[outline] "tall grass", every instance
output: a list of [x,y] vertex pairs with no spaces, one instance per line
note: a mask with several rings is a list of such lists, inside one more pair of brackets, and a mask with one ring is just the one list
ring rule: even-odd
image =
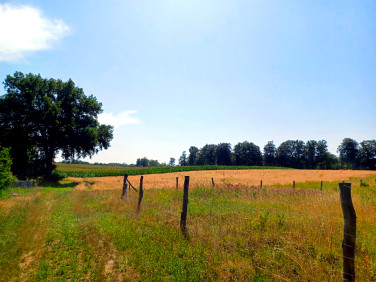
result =
[[[132,190],[125,201],[120,199],[121,190],[77,190],[69,188],[52,189],[48,187],[36,192],[35,200],[19,202],[18,206],[1,208],[2,225],[0,257],[0,280],[60,280],[64,279],[83,280],[182,280],[190,281],[207,280],[251,280],[255,281],[274,280],[336,281],[342,278],[342,253],[343,221],[338,191],[331,184],[322,191],[307,189],[312,183],[297,183],[297,189],[274,187],[263,189],[235,187],[217,188],[200,187],[190,190],[187,222],[188,239],[180,233],[179,223],[183,192],[172,189],[150,189],[146,188],[140,213],[136,213],[138,195]],[[354,178],[352,191],[354,204],[358,219],[356,262],[357,281],[371,281],[376,278],[376,202],[376,186],[372,178],[362,180],[370,186],[361,188],[359,179]],[[42,227],[38,239],[16,231],[25,229],[30,234]],[[20,261],[31,256],[33,261],[26,264]],[[15,198],[1,199],[1,203],[11,201]],[[42,209],[39,213],[35,210],[39,205]]]

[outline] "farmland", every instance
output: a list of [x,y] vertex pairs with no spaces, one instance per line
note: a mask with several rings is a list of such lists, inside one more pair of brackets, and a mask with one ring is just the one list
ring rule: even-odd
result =
[[102,165],[82,164],[75,164],[57,163],[57,172],[61,174],[65,177],[92,177],[115,176],[120,176],[125,174],[132,175],[137,175],[156,174],[176,172],[194,171],[213,170],[238,170],[261,169],[287,169],[289,168],[271,167],[245,166],[177,166],[171,167],[172,166],[153,167],[133,167],[111,166]]
[[[178,172],[144,176],[145,193],[140,213],[136,213],[138,195],[132,189],[126,199],[120,200],[122,177],[84,178],[67,178],[58,185],[27,189],[13,188],[0,194],[0,280],[60,280],[64,279],[81,280],[246,280],[261,281],[270,280],[339,281],[342,275],[342,253],[343,221],[337,182],[344,180],[352,183],[353,200],[358,219],[357,226],[356,274],[359,281],[371,281],[376,279],[376,173],[368,171],[247,170],[234,171],[210,171]],[[179,228],[182,195],[181,182],[178,190],[174,189],[176,176],[181,180],[186,174],[192,178],[188,210],[188,238],[182,235]],[[136,188],[140,176],[130,176],[130,180]],[[215,188],[211,188],[211,176],[216,181]],[[296,180],[296,190],[291,188],[292,180]],[[324,181],[324,189],[320,191],[320,181]],[[263,189],[258,189],[261,179],[264,184]],[[11,197],[9,193],[16,193],[20,195]]]

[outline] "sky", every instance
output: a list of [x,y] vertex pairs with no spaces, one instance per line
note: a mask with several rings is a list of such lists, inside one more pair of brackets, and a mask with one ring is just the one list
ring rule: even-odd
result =
[[[17,71],[39,74],[43,77],[66,80],[70,78],[88,95],[93,94],[102,103],[104,112],[98,117],[101,123],[114,125],[114,138],[109,149],[101,152],[86,161],[101,162],[135,163],[137,158],[145,157],[167,163],[171,157],[177,158],[191,146],[201,147],[206,144],[253,142],[262,149],[267,142],[273,140],[275,145],[287,140],[327,140],[329,152],[335,153],[343,138],[349,137],[359,141],[376,139],[376,1],[314,1],[178,0],[133,0],[81,1],[65,0],[44,1],[32,0],[0,1],[0,80]],[[6,94],[1,86],[0,95]]]

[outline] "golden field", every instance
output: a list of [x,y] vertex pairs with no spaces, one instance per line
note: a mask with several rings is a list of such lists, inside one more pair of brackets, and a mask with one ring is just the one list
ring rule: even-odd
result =
[[[259,187],[261,179],[264,186],[285,186],[294,182],[299,183],[323,181],[325,182],[342,181],[348,181],[354,178],[376,177],[376,171],[330,170],[267,170],[225,170],[203,171],[181,172],[148,175],[144,176],[144,188],[176,188],[176,177],[179,177],[179,188],[183,188],[184,176],[190,176],[190,187],[208,187],[212,185],[211,179],[213,178],[216,187],[224,187],[228,186],[243,187]],[[123,176],[109,177],[77,178],[70,177],[66,179],[78,183],[76,189],[92,189],[96,190],[107,189],[121,189],[123,181]],[[138,187],[140,176],[129,176],[129,180],[133,186]]]

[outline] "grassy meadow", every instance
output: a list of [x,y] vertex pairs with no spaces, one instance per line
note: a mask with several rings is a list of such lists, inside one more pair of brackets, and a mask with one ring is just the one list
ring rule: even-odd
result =
[[[86,189],[77,189],[78,182],[65,180],[58,185],[26,189],[14,188],[0,193],[0,280],[136,280],[157,281],[161,280],[196,281],[204,280],[269,281],[340,281],[342,276],[342,248],[343,217],[339,200],[338,181],[326,181],[323,191],[319,191],[320,179],[297,182],[295,191],[287,184],[271,184],[264,189],[230,185],[213,188],[200,186],[190,190],[187,222],[188,238],[181,234],[179,227],[183,191],[169,188],[151,188],[146,185],[140,213],[136,213],[138,195],[132,189],[126,199],[121,199],[121,185],[94,190],[91,181],[85,181]],[[372,281],[376,279],[376,192],[375,173],[359,177],[354,176],[343,179],[352,182],[353,200],[358,220],[357,224],[356,277],[358,281]]]

